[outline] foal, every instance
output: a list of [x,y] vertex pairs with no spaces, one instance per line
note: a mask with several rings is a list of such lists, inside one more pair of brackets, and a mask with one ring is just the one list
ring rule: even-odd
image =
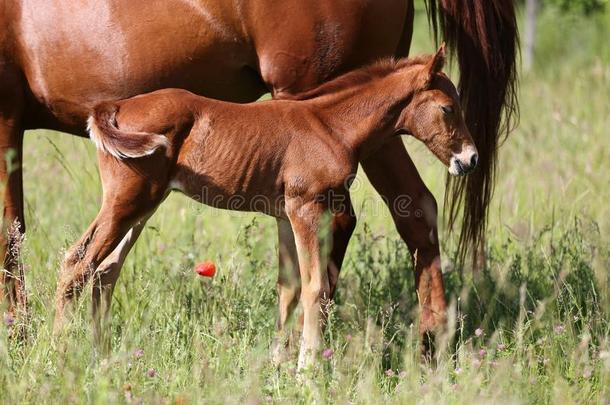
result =
[[336,275],[328,275],[323,243],[324,214],[336,210],[350,210],[349,185],[357,170],[357,164],[395,135],[410,134],[423,142],[456,175],[466,173],[476,167],[477,155],[472,139],[464,123],[455,88],[447,76],[441,73],[445,57],[443,47],[434,55],[396,61],[385,61],[344,75],[303,95],[304,101],[269,101],[250,104],[234,104],[200,97],[183,90],[167,89],[97,106],[89,122],[90,135],[97,146],[103,193],[103,202],[100,212],[81,238],[67,253],[56,296],[56,328],[61,328],[66,316],[67,305],[78,295],[89,280],[93,281],[94,332],[99,340],[100,305],[103,300],[106,317],[112,292],[125,257],[151,215],[171,190],[177,190],[203,203],[221,208],[260,212],[276,217],[282,246],[288,253],[288,260],[281,260],[278,280],[279,302],[278,332],[280,336],[299,298],[303,308],[304,320],[298,368],[310,363],[321,346],[321,333],[327,307],[324,303],[335,289]]

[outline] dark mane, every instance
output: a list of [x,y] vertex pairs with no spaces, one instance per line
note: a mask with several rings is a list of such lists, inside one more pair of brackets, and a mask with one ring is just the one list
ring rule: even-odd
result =
[[429,61],[432,55],[420,55],[415,57],[398,59],[392,58],[386,58],[354,70],[345,73],[318,86],[300,93],[289,95],[283,95],[283,99],[298,100],[306,100],[341,91],[351,87],[366,83],[374,79],[384,77],[397,70],[405,67],[417,65],[423,65]]

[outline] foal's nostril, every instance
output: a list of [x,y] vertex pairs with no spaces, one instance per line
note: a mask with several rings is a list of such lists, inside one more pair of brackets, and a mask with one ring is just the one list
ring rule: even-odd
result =
[[473,169],[477,166],[478,160],[478,154],[476,153],[474,153],[471,158],[470,163],[471,169]]

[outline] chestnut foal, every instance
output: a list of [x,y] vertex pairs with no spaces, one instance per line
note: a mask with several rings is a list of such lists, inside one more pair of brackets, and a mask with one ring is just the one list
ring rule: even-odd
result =
[[[99,166],[103,185],[103,202],[100,212],[80,239],[67,253],[56,296],[56,330],[61,328],[67,316],[66,307],[78,295],[89,280],[93,281],[94,330],[99,344],[101,311],[106,321],[112,292],[124,260],[148,219],[171,190],[177,190],[203,203],[222,208],[261,212],[276,217],[282,246],[292,260],[280,260],[278,283],[279,299],[278,336],[283,336],[286,323],[300,298],[304,318],[298,368],[311,363],[321,346],[327,301],[335,290],[337,274],[328,274],[323,236],[327,233],[323,216],[335,209],[349,209],[349,185],[357,170],[358,163],[396,135],[410,134],[423,142],[455,175],[467,173],[476,166],[477,152],[463,119],[454,84],[441,72],[445,57],[443,46],[435,55],[395,61],[387,60],[346,74],[302,95],[302,100],[269,101],[249,104],[234,104],[200,97],[184,90],[167,89],[97,106],[89,122],[90,134],[98,149]],[[435,288],[442,292],[442,280],[432,280],[430,285]],[[444,316],[444,308],[435,308],[436,316]]]

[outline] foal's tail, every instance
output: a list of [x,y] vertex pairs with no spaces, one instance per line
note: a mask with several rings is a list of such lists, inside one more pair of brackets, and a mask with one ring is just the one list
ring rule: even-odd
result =
[[169,148],[169,140],[165,136],[157,134],[144,132],[131,132],[121,131],[117,126],[116,115],[120,107],[114,102],[106,102],[95,106],[93,114],[89,117],[87,128],[91,138],[98,149],[119,159],[134,158],[139,158],[153,154],[156,150],[162,147]]

